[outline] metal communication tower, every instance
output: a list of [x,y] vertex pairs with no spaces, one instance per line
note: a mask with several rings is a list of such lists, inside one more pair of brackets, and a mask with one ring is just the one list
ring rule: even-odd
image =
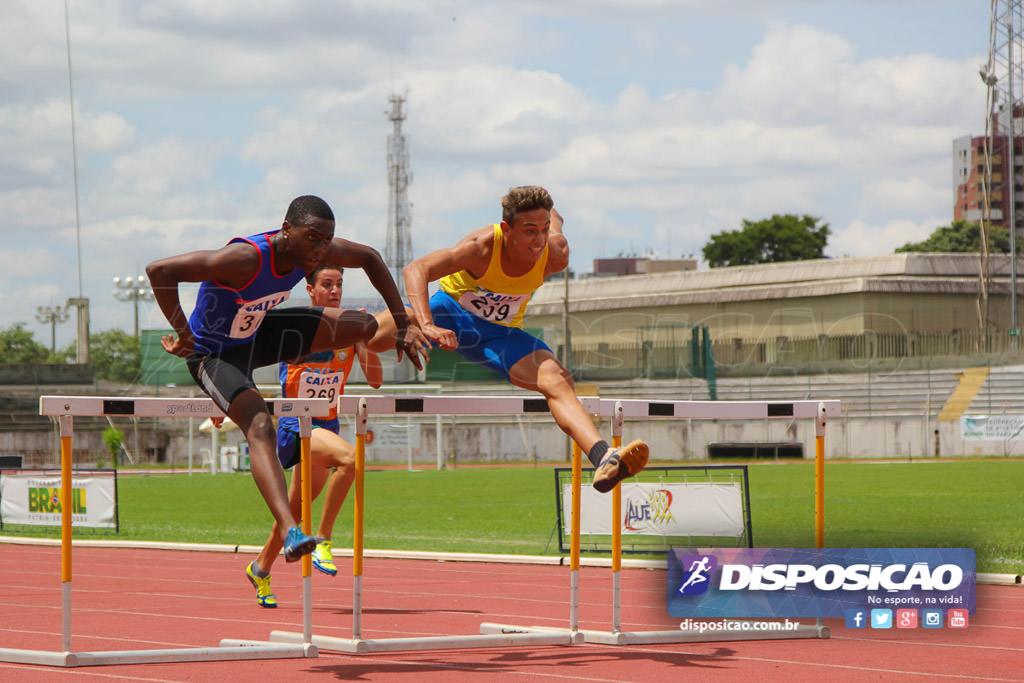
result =
[[407,195],[407,188],[410,181],[409,158],[405,135],[402,131],[402,123],[405,119],[403,108],[405,97],[393,94],[389,99],[391,106],[389,118],[393,123],[393,130],[388,139],[388,173],[389,187],[388,228],[386,244],[385,259],[404,299],[405,291],[402,270],[412,259],[411,234],[411,207]]
[[[988,247],[987,240],[992,222],[994,204],[999,206],[997,222],[1010,229],[1010,257],[1011,273],[1010,296],[1010,324],[1011,336],[1018,332],[1016,294],[1016,244],[1020,221],[1017,216],[1018,177],[1024,177],[1016,168],[1018,156],[1016,152],[1017,140],[1021,137],[1024,108],[1024,48],[1022,41],[1024,29],[1024,0],[991,0],[988,62],[980,68],[980,74],[987,87],[986,139],[981,254],[983,261],[983,273],[988,273]],[[987,299],[987,291],[983,291],[983,297]]]

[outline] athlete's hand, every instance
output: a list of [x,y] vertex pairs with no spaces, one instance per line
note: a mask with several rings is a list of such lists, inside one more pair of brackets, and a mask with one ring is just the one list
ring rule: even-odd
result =
[[439,327],[433,324],[422,325],[422,331],[425,337],[431,342],[435,343],[445,350],[454,350],[458,347],[456,333],[452,330]]
[[161,344],[165,351],[174,355],[184,358],[188,357],[192,352],[194,348],[194,341],[190,333],[181,335],[176,338],[173,334],[164,335],[161,339]]
[[429,342],[416,324],[397,328],[395,335],[395,345],[398,355],[398,360],[401,361],[404,353],[418,370],[423,370],[423,361],[429,362]]

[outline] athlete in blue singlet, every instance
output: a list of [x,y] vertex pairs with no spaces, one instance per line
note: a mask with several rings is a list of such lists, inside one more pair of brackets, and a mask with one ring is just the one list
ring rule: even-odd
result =
[[[395,282],[377,251],[365,245],[335,237],[335,220],[329,205],[317,196],[303,196],[291,201],[281,229],[242,239],[234,239],[221,249],[188,253],[155,261],[146,268],[155,298],[176,334],[162,338],[165,351],[184,358],[195,381],[239,427],[249,444],[252,475],[280,530],[287,562],[312,551],[319,539],[303,534],[289,505],[283,471],[275,455],[275,431],[269,411],[252,378],[253,368],[294,360],[313,352],[350,346],[358,341],[370,341],[378,331],[375,318],[359,311],[305,307],[279,307],[296,283],[320,264],[362,269],[385,301],[396,322],[398,355],[407,354],[419,369],[427,353],[421,332],[410,325]],[[184,282],[202,282],[192,317],[186,317],[179,300],[178,284]]]

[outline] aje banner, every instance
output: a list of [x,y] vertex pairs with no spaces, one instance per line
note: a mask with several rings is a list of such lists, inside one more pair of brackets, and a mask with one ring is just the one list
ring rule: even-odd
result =
[[[44,526],[60,526],[62,511],[60,498],[61,482],[60,477],[16,474],[0,476],[0,518],[6,524],[18,524]],[[108,528],[116,528],[114,477],[72,477],[71,516],[73,526]]]
[[[648,483],[622,482],[621,487],[621,533],[637,535],[742,537],[745,529],[742,489],[738,482],[682,483]],[[582,487],[581,492],[581,534],[608,535],[612,534],[611,495],[599,493],[590,487]],[[570,532],[571,512],[571,485],[564,485],[562,499],[565,531]]]
[[710,550],[674,549],[667,554],[667,609],[673,617],[845,617],[849,611],[864,614],[902,608],[909,610],[942,610],[974,613],[976,593],[975,552],[966,548],[869,548],[823,549],[760,548],[756,549],[716,549]]

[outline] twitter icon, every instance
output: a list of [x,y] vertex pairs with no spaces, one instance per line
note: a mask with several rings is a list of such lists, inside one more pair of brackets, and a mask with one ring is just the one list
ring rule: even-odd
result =
[[878,629],[888,629],[892,628],[892,609],[871,609],[871,627]]

